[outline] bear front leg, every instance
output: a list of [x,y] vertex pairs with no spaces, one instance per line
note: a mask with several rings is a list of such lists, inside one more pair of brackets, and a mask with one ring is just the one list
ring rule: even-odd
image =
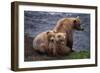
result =
[[67,42],[66,46],[70,48],[71,50],[71,52],[73,52],[73,48],[72,50],[73,46],[73,37],[71,36],[66,40]]

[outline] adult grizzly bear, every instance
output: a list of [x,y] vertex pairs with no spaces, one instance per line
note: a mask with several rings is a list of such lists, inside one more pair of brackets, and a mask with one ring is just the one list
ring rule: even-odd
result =
[[66,40],[67,44],[65,45],[67,46],[72,49],[71,50],[72,51],[73,51],[72,48],[73,44],[73,31],[74,29],[78,30],[82,30],[84,29],[80,27],[80,21],[79,17],[75,17],[77,18],[61,18],[61,19],[57,21],[56,25],[53,29],[54,31],[59,32],[66,33],[66,38],[67,36]]

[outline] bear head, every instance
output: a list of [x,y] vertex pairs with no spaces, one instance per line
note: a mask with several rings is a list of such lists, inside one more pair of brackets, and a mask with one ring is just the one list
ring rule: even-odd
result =
[[66,33],[64,33],[58,32],[58,34],[57,32],[55,36],[56,42],[57,44],[62,45],[66,44]]
[[81,26],[80,20],[79,17],[77,17],[73,19],[73,27],[74,29],[83,31],[84,30]]
[[47,38],[49,42],[54,43],[55,41],[55,32],[51,30],[50,29],[47,33]]

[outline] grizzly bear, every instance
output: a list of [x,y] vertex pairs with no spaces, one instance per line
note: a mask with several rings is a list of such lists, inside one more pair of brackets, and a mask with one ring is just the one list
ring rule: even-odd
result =
[[50,54],[52,49],[55,48],[54,44],[55,40],[54,42],[55,37],[55,33],[51,30],[43,32],[42,32],[35,37],[33,41],[33,46],[34,50],[35,50],[41,53],[45,53]]
[[73,44],[73,31],[74,29],[78,30],[82,30],[83,32],[83,28],[80,27],[80,21],[79,17],[75,17],[77,18],[61,18],[61,19],[57,21],[56,25],[53,29],[54,31],[59,32],[66,33],[66,38],[67,36],[66,40],[67,44],[65,45],[70,48],[71,48],[71,51],[73,51],[72,48]]
[[57,34],[53,31],[47,33],[48,37],[47,35],[48,45],[47,54],[50,56],[54,56],[56,51],[56,43],[55,34]]
[[66,40],[67,36],[66,38],[66,33],[64,33],[58,32],[58,34],[57,32],[55,36],[56,42],[56,54],[55,52],[56,56],[63,56],[70,53],[71,49],[65,45],[67,44]]

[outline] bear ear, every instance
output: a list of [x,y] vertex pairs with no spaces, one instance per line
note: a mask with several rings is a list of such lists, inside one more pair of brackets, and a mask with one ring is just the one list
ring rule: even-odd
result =
[[79,18],[79,16],[75,17],[78,18]]
[[47,36],[50,32],[48,32],[50,31],[46,32]]

